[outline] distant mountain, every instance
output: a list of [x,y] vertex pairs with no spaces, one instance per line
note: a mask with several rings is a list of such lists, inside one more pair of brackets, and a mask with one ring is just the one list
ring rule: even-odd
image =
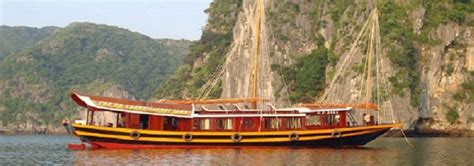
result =
[[41,40],[53,34],[57,30],[61,28],[57,27],[51,26],[40,28],[27,27],[21,26],[17,27],[5,26],[0,26],[0,60],[12,53],[19,51],[24,48],[31,46],[35,44]]
[[183,39],[179,40],[171,39],[155,39],[155,41],[162,45],[166,47],[166,49],[170,55],[181,57],[180,60],[181,60],[189,54],[190,52],[189,48],[193,42]]
[[[129,30],[112,26],[87,23],[73,23],[63,29],[59,29],[50,36],[29,47],[5,57],[0,64],[0,119],[4,126],[14,127],[18,130],[33,130],[39,126],[57,125],[63,118],[79,114],[73,111],[79,108],[72,103],[67,95],[72,90],[93,94],[127,98],[148,99],[168,76],[173,73],[183,60],[192,41],[182,40],[157,40]],[[18,41],[31,41],[33,39],[25,40],[18,39]],[[15,48],[20,49],[20,45]]]

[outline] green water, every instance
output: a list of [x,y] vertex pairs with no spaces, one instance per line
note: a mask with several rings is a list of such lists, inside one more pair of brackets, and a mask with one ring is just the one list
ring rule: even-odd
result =
[[71,151],[66,149],[67,143],[79,143],[76,138],[69,136],[20,135],[0,135],[0,165],[23,165],[76,164],[80,165],[127,164],[186,165],[310,165],[474,165],[473,153],[474,147],[474,138],[411,138],[410,140],[414,145],[413,149],[401,138],[380,138],[362,148],[344,148],[340,149],[320,148],[304,149],[300,148],[236,149],[167,149],[145,150],[103,150],[81,151]]

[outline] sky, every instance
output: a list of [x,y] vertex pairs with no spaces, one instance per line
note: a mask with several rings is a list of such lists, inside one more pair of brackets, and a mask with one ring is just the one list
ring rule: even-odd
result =
[[34,27],[55,26],[64,27],[73,22],[89,22],[105,24],[117,26],[141,33],[154,38],[188,39],[192,40],[196,40],[200,38],[201,34],[207,20],[207,16],[204,12],[208,7],[212,0],[0,0],[0,24],[10,26],[27,26]]

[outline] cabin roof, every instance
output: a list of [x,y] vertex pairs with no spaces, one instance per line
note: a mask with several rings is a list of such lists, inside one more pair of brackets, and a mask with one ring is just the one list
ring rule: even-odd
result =
[[[269,109],[264,111],[284,112],[288,112],[295,111],[300,113],[304,113],[323,112],[330,112],[349,111],[353,109],[351,107],[341,108],[317,108],[299,107],[292,107],[288,108],[277,108],[273,110],[272,110]],[[197,107],[196,110],[212,112],[218,112],[235,111],[236,109],[235,107],[233,108],[226,106],[226,110],[222,109],[215,108],[209,109],[207,107],[199,106],[195,106]],[[257,109],[239,109],[239,111],[247,112],[248,111],[261,111]]]
[[238,104],[231,104],[233,105],[225,104],[220,104],[218,105],[193,105],[195,106],[195,110],[199,111],[216,112],[220,112],[225,111],[223,112],[230,111],[241,111],[245,112],[254,111],[287,111],[285,112],[292,111],[298,111],[298,109],[297,108],[289,109],[277,109],[271,105],[266,105],[269,107],[265,107],[261,109],[252,109],[248,107],[243,106]]
[[192,105],[173,104],[152,102],[147,102],[131,100],[95,96],[80,94],[73,91],[70,95],[73,100],[79,105],[86,108],[94,108],[98,110],[110,111],[115,112],[123,112],[143,114],[148,114],[166,116],[191,117],[192,113]]

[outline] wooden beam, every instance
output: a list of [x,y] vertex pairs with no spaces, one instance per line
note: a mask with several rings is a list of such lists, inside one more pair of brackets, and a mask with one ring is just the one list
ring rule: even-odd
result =
[[304,103],[296,105],[301,107],[318,108],[342,108],[351,107],[354,109],[361,109],[374,110],[378,110],[378,106],[376,104],[370,103],[354,103],[350,104],[346,103]]
[[168,99],[157,101],[161,103],[180,104],[184,104],[188,105],[193,104],[224,104],[243,103],[254,103],[258,101],[267,101],[266,99],[254,98],[229,98],[225,99],[209,99],[191,100],[166,100]]

